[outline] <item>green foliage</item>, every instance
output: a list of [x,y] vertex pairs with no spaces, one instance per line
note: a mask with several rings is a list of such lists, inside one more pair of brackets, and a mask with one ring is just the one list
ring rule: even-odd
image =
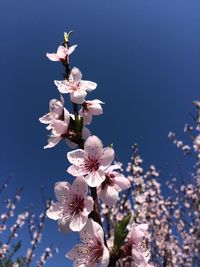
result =
[[126,216],[120,221],[115,224],[114,233],[114,241],[113,254],[115,254],[119,253],[121,246],[123,245],[128,233],[127,226],[130,220],[132,215],[130,214]]

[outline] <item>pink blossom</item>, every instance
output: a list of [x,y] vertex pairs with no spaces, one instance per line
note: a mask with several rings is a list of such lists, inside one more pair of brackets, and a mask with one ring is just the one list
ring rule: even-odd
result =
[[82,243],[75,245],[73,249],[66,254],[66,258],[67,257],[75,262],[74,263],[73,266],[80,267],[96,267],[99,263],[101,267],[107,267],[109,263],[109,252],[105,245],[104,244],[104,235],[103,230],[99,224],[91,219],[89,219],[86,225],[82,230],[80,233],[80,235]]
[[46,56],[52,61],[64,61],[68,60],[69,55],[74,51],[77,46],[78,45],[74,45],[70,47],[69,48],[66,44],[66,48],[65,46],[59,46],[56,53],[47,53]]
[[92,211],[93,207],[93,199],[89,196],[87,196],[88,190],[88,186],[83,177],[79,176],[74,181],[72,185],[65,181],[60,182],[56,183],[54,189],[56,197],[58,201],[53,204],[47,211],[47,216],[54,220],[58,220],[58,224],[60,229],[67,232],[70,228],[73,231],[80,231],[85,225],[88,219],[88,214]]
[[48,126],[46,127],[49,131],[51,129],[51,125],[50,125],[53,120],[58,120],[62,118],[64,114],[63,115],[64,111],[66,114],[66,110],[64,110],[64,99],[61,95],[61,100],[55,99],[51,99],[49,103],[49,113],[48,113],[43,116],[39,118],[39,120],[41,123],[48,124]]
[[103,202],[109,206],[113,206],[117,201],[119,196],[119,192],[124,190],[130,187],[130,183],[128,179],[123,176],[125,175],[113,170],[121,168],[117,165],[110,165],[112,166],[108,167],[106,171],[105,170],[106,177],[104,181],[100,186],[98,189],[98,192],[99,196]]
[[101,106],[101,104],[105,104],[103,102],[97,99],[89,101],[88,100],[83,103],[82,106],[81,110],[79,111],[79,115],[83,116],[84,124],[84,125],[88,125],[90,124],[92,120],[92,116],[100,115],[103,114],[103,110]]
[[114,158],[114,150],[109,147],[103,148],[103,144],[99,138],[93,135],[93,136],[88,137],[84,145],[84,149],[78,149],[67,153],[67,157],[70,163],[72,164],[67,170],[70,174],[74,176],[83,175],[86,181],[89,186],[94,187],[98,186],[105,180],[106,174],[105,172],[112,162]]
[[63,138],[64,135],[67,134],[68,130],[68,128],[70,121],[70,115],[68,111],[64,108],[63,118],[62,118],[63,120],[56,119],[52,119],[51,122],[50,126],[47,128],[52,130],[51,134],[48,140],[48,143],[45,147],[44,145],[45,150],[47,148],[51,148],[58,144]]
[[69,78],[69,80],[65,80],[59,81],[56,80],[54,81],[56,86],[57,86],[60,93],[70,93],[70,97],[71,101],[78,104],[82,104],[84,101],[87,94],[87,91],[92,91],[96,89],[97,85],[95,82],[88,81],[84,80],[82,80],[82,74],[78,68],[74,67],[71,71]]

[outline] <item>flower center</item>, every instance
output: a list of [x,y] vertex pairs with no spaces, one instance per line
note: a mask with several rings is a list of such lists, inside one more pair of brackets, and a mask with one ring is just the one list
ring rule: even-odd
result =
[[77,91],[79,88],[79,83],[75,82],[72,82],[70,85],[70,86],[73,91]]
[[85,161],[85,170],[89,172],[97,171],[99,168],[99,163],[98,159],[96,159],[86,158]]
[[84,198],[80,196],[76,195],[75,195],[73,199],[69,204],[69,208],[71,213],[71,215],[75,215],[78,214],[83,211],[84,205]]

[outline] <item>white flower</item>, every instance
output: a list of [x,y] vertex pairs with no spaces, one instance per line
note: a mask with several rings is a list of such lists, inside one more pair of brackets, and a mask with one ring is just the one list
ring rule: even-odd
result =
[[58,220],[58,224],[60,229],[65,232],[69,231],[70,228],[73,231],[80,231],[85,225],[88,219],[88,214],[92,211],[93,207],[93,200],[91,196],[87,196],[88,191],[88,187],[84,179],[80,176],[75,179],[72,185],[67,182],[62,181],[55,184],[55,188],[54,189],[56,197],[58,202],[54,203],[47,211],[47,216],[54,220]]
[[82,104],[84,101],[87,94],[87,91],[92,91],[96,89],[97,85],[95,82],[88,81],[84,80],[80,80],[82,79],[82,74],[78,68],[74,67],[71,71],[70,75],[69,76],[69,80],[65,80],[59,81],[56,80],[54,81],[56,86],[57,86],[60,93],[70,93],[70,97],[71,101],[78,104]]
[[82,230],[80,233],[80,235],[82,243],[79,244],[74,246],[74,247],[71,251],[66,254],[67,255],[65,256],[74,261],[73,266],[76,267],[96,267],[99,263],[101,267],[107,267],[109,263],[109,252],[105,245],[104,244],[104,235],[103,230],[99,224],[91,219],[89,219],[86,225]]

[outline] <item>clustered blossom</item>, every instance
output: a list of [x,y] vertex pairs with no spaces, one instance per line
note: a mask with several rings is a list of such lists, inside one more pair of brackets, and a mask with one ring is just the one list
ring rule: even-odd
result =
[[[71,166],[68,167],[67,172],[73,176],[74,180],[72,184],[66,181],[57,182],[54,189],[57,200],[57,202],[52,203],[46,213],[49,218],[58,221],[59,229],[64,232],[75,231],[79,231],[81,242],[65,255],[74,262],[72,266],[81,267],[91,267],[100,266],[104,267],[117,265],[120,259],[117,254],[121,254],[125,253],[122,260],[131,259],[135,267],[147,267],[149,259],[146,255],[146,250],[142,248],[142,244],[143,240],[139,240],[137,244],[133,240],[135,237],[133,232],[139,236],[141,231],[145,229],[144,224],[137,226],[135,232],[131,228],[127,239],[123,241],[124,245],[118,248],[114,241],[115,237],[108,232],[108,241],[112,239],[108,250],[106,242],[106,232],[103,228],[103,226],[99,211],[99,200],[107,207],[114,207],[121,195],[121,191],[131,190],[131,182],[121,173],[121,164],[116,164],[112,165],[115,155],[114,149],[110,146],[104,148],[102,142],[97,136],[91,134],[85,125],[90,125],[94,116],[103,114],[102,101],[98,99],[90,100],[86,100],[87,93],[96,89],[97,85],[94,81],[82,80],[82,72],[76,67],[70,69],[69,62],[69,57],[76,47],[76,46],[69,47],[69,34],[65,33],[63,46],[59,46],[56,54],[47,54],[48,58],[53,61],[62,61],[66,71],[64,80],[55,80],[54,82],[58,90],[62,94],[69,94],[73,109],[72,115],[64,106],[64,99],[61,95],[61,100],[51,99],[49,106],[50,112],[40,118],[40,122],[49,125],[45,128],[51,132],[46,148],[54,147],[63,138],[69,146],[74,149],[76,144],[78,148],[67,153],[67,158]],[[123,214],[119,212],[116,217],[119,221],[123,221]],[[130,204],[127,198],[124,208],[128,210]],[[131,246],[132,255],[127,248]],[[91,196],[88,189],[90,186]]]

